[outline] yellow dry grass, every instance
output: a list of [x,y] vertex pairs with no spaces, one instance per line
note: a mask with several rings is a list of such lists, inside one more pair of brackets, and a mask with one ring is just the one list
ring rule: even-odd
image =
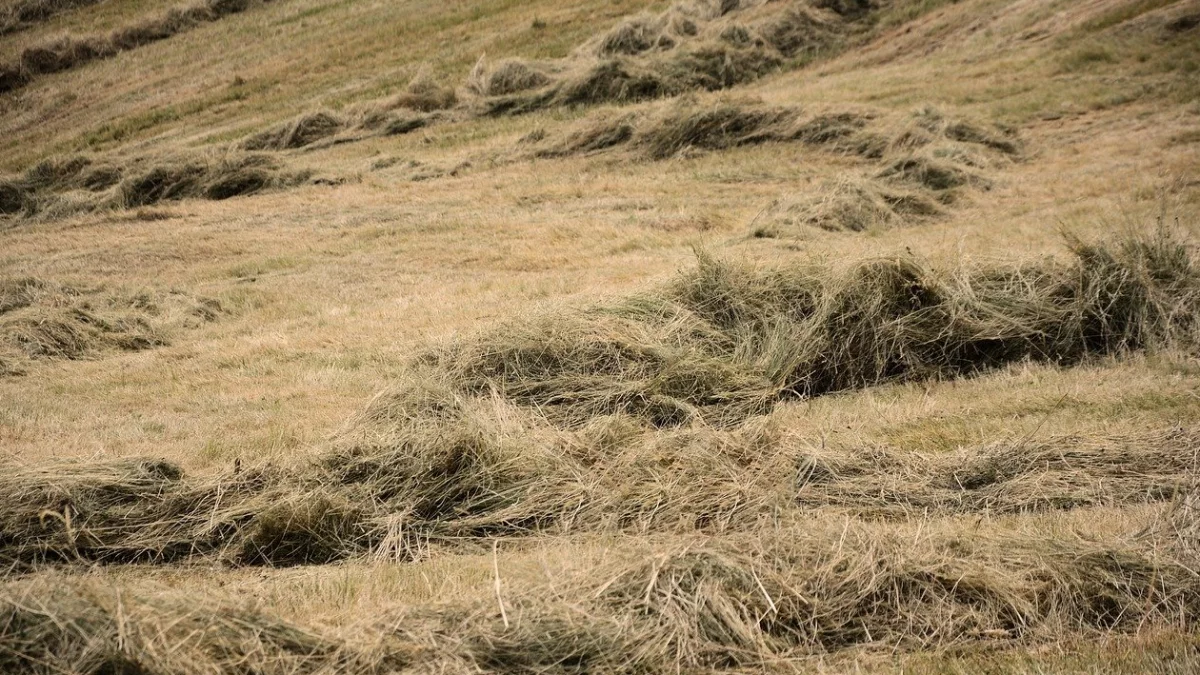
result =
[[[739,86],[733,97],[760,106],[794,106],[808,114],[862,112],[892,138],[926,105],[953,117],[1014,126],[1026,151],[1021,159],[983,168],[991,188],[965,190],[936,220],[857,233],[802,229],[789,238],[754,238],[755,222],[771,204],[875,168],[863,158],[791,141],[675,154],[660,162],[622,150],[561,158],[535,158],[526,140],[539,132],[555,139],[596,116],[659,115],[675,102],[546,110],[521,117],[455,116],[410,133],[279,153],[287,167],[328,181],[222,201],[187,200],[41,219],[0,219],[0,278],[30,277],[127,296],[145,290],[216,299],[224,312],[217,320],[171,329],[168,344],[141,351],[99,350],[79,360],[22,360],[23,376],[6,376],[0,350],[0,463],[23,468],[139,457],[165,459],[202,478],[267,463],[298,470],[321,456],[375,394],[403,380],[414,352],[508,322],[602,303],[659,285],[695,263],[695,248],[752,265],[855,260],[907,251],[944,265],[1029,262],[1060,253],[1063,230],[1091,240],[1159,220],[1194,238],[1200,204],[1196,40],[1162,38],[1165,23],[1200,13],[1195,0],[890,2],[880,35],[840,56]],[[664,10],[669,3],[634,0],[495,2],[279,0],[79,69],[48,76],[0,100],[0,166],[17,173],[45,156],[94,151],[116,161],[219,149],[315,109],[349,112],[399,94],[418,73],[460,88],[478,57],[559,58],[627,16]],[[363,558],[287,569],[196,564],[49,568],[5,581],[7,595],[61,584],[141,598],[205,598],[204,607],[248,607],[362,647],[379,633],[378,618],[466,607],[495,625],[497,575],[510,603],[539,600],[574,584],[604,583],[589,573],[679,550],[693,535],[576,532],[506,538],[496,554],[487,541],[435,548],[412,563]],[[1011,439],[1111,438],[1200,423],[1200,370],[1193,352],[1173,351],[1099,358],[1074,368],[1021,362],[977,377],[887,385],[779,405],[763,421],[789,442],[835,452],[878,446],[934,457]],[[1028,672],[1187,672],[1196,666],[1196,623],[1138,631],[929,649],[869,644],[768,664],[781,671]],[[1034,535],[1063,541],[1118,542],[1168,517],[1169,503],[1102,506],[1027,515],[910,515],[898,531]],[[55,34],[111,31],[164,5],[130,0],[79,8],[0,40],[0,62]],[[696,93],[686,103],[702,109],[730,100],[727,93]],[[841,522],[845,509],[814,508],[813,521]]]

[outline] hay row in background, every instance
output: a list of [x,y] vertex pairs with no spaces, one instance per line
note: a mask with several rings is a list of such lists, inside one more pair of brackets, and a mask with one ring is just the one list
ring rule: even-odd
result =
[[217,21],[229,15],[240,13],[250,8],[257,0],[202,0],[198,3],[174,8],[158,16],[119,28],[106,35],[93,35],[83,36],[67,35],[26,48],[15,62],[0,65],[0,94],[28,86],[37,76],[70,70],[96,60],[110,58],[121,52],[166,39],[202,24]]
[[311,178],[310,172],[289,170],[277,159],[261,154],[231,151],[222,153],[203,153],[158,157],[144,157],[122,160],[74,155],[43,160],[19,176],[0,178],[0,215],[15,219],[52,218],[108,209],[133,208],[188,198],[219,200],[302,184]]
[[59,14],[70,10],[95,4],[101,0],[14,0],[0,7],[0,36],[24,30],[48,20]]

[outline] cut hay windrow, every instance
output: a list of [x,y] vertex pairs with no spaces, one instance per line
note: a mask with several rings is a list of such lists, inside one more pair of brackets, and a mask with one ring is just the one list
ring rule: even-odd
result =
[[[403,97],[343,114],[325,110],[302,115],[244,138],[239,145],[242,150],[257,151],[278,151],[300,149],[310,150],[325,147],[332,143],[350,142],[370,136],[395,136],[407,134],[430,125],[445,116],[435,112],[421,112],[415,107],[421,105]],[[402,108],[410,108],[406,113]]]
[[659,290],[612,305],[511,323],[419,356],[399,384],[378,396],[312,465],[286,473],[270,469],[207,479],[182,478],[159,463],[13,467],[0,476],[0,491],[13,496],[0,511],[0,561],[16,567],[74,561],[167,561],[199,555],[245,564],[298,564],[382,551],[407,558],[422,540],[451,543],[496,534],[610,531],[739,531],[768,518],[830,507],[883,518],[930,514],[1011,513],[1170,500],[1184,488],[1199,445],[1192,430],[1163,431],[1116,439],[1058,437],[1041,442],[1002,442],[952,455],[924,457],[894,448],[854,448],[832,455],[780,435],[766,417],[779,402],[894,382],[968,376],[1022,360],[1067,365],[1137,350],[1196,349],[1200,280],[1192,249],[1165,230],[1104,245],[1072,244],[1073,258],[941,273],[912,258],[886,258],[834,269],[812,266],[760,270],[702,259],[699,267]]
[[[25,48],[16,61],[0,65],[0,94],[28,85],[36,76],[70,70],[96,60],[109,58],[123,51],[128,51],[147,44],[166,39],[202,24],[217,21],[229,15],[243,12],[260,0],[202,0],[198,3],[173,8],[160,15],[116,29],[109,34],[80,36],[66,35]],[[41,2],[46,6],[53,3]]]
[[307,172],[289,171],[276,159],[264,154],[233,151],[160,157],[138,157],[118,163],[105,158],[80,155],[47,158],[30,168],[22,175],[0,179],[0,214],[15,218],[52,218],[108,209],[131,208],[190,198],[220,200],[305,183],[311,175]]
[[1193,247],[1167,231],[1103,244],[1070,243],[1070,260],[1045,259],[1020,265],[940,270],[909,254],[834,266],[799,265],[759,270],[702,257],[698,266],[662,290],[608,306],[513,322],[430,354],[425,372],[460,396],[500,396],[570,428],[606,414],[626,413],[665,426],[701,420],[717,426],[734,424],[770,408],[776,400],[811,397],[890,382],[969,375],[1024,359],[1070,365],[1090,357],[1196,342],[1200,279]]
[[383,673],[416,669],[440,672],[663,672],[764,669],[788,659],[792,667],[848,649],[894,654],[920,650],[998,646],[1032,647],[1072,637],[1090,639],[1170,630],[1195,631],[1200,613],[1200,581],[1193,559],[1171,547],[1111,536],[1101,541],[1083,534],[1049,536],[1018,527],[981,525],[968,537],[953,525],[929,521],[904,526],[812,521],[773,530],[711,538],[695,536],[622,540],[615,556],[598,565],[551,570],[543,583],[506,590],[497,597],[468,596],[419,607],[395,607],[347,632],[290,623],[243,602],[191,599],[165,588],[132,592],[79,578],[13,580],[0,589],[0,664],[7,672],[270,673],[346,672]]
[[803,237],[808,227],[834,231],[860,232],[927,221],[942,214],[946,206],[957,203],[967,188],[989,189],[992,183],[985,172],[1021,158],[1023,146],[1012,129],[945,117],[937,111],[926,107],[890,129],[871,112],[819,112],[811,115],[794,106],[768,106],[756,101],[726,99],[702,106],[687,98],[652,115],[602,113],[582,121],[557,138],[539,139],[528,153],[541,158],[567,157],[623,148],[637,156],[656,161],[767,143],[800,143],[823,151],[862,158],[869,168],[858,173],[848,172],[812,191],[778,197],[753,220],[751,235],[760,238]]
[[100,0],[13,0],[0,7],[0,36],[27,29],[44,22],[61,13],[99,3]]
[[466,89],[478,99],[473,107],[483,115],[521,114],[548,107],[613,103],[621,104],[680,95],[688,92],[722,90],[755,80],[782,67],[799,65],[834,52],[870,27],[865,13],[853,12],[842,13],[824,3],[792,3],[730,2],[719,5],[702,1],[677,3],[660,15],[641,14],[624,20],[561,60],[534,62],[516,59],[504,59],[491,68],[482,57],[468,77]]

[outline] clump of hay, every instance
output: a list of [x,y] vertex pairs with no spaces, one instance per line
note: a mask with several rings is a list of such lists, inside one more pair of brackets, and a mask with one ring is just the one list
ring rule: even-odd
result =
[[251,136],[242,142],[241,147],[246,150],[282,150],[300,148],[330,137],[344,130],[347,126],[346,120],[331,111],[318,111],[313,113],[302,115],[292,120]]
[[802,57],[810,60],[832,50],[841,38],[845,30],[843,22],[815,11],[811,7],[797,6],[782,12],[780,16],[759,22],[756,32],[779,53],[788,58]]
[[62,12],[94,4],[99,0],[17,0],[0,7],[0,36],[26,29],[43,22]]
[[31,76],[61,72],[90,61],[109,57],[117,53],[117,47],[103,38],[88,37],[80,38],[64,36],[54,40],[26,48],[20,55],[20,69]]
[[360,538],[361,507],[270,466],[207,479],[187,480],[178,466],[158,460],[122,460],[111,462],[70,462],[49,466],[15,468],[0,479],[11,498],[0,512],[0,522],[15,538],[0,544],[0,557],[9,566],[36,567],[50,563],[92,562],[113,563],[164,563],[205,555],[232,563],[283,566],[321,562],[350,555],[368,543]]
[[[207,598],[186,597],[171,589],[150,584],[134,592],[104,584],[63,577],[16,582],[0,590],[0,645],[0,666],[5,672],[136,673],[140,675],[257,672],[311,673],[323,668],[331,672],[378,672],[382,665],[368,660],[341,640],[238,604],[219,604]],[[388,668],[403,662],[400,653],[388,658]]]
[[543,87],[553,82],[551,76],[535,65],[522,59],[507,59],[500,62],[494,67],[490,67],[482,56],[473,69],[468,79],[467,89],[478,96],[503,96],[525,92]]
[[943,213],[937,202],[918,191],[907,191],[886,187],[875,181],[844,177],[839,180],[827,183],[812,193],[774,204],[756,219],[753,235],[757,237],[778,237],[790,235],[798,228],[813,227],[827,231],[864,232],[897,225],[919,223]]
[[896,159],[878,173],[878,178],[902,184],[909,184],[936,193],[948,193],[956,188],[965,186],[977,178],[953,162],[941,160],[937,158],[915,154]]
[[207,298],[196,298],[182,294],[155,295],[142,293],[129,294],[96,289],[85,291],[30,277],[0,278],[0,344],[4,347],[15,370],[18,356],[23,360],[88,358],[112,350],[138,351],[166,344],[173,329],[188,327],[216,319],[223,313],[219,303]]
[[843,112],[818,114],[793,128],[790,138],[834,152],[856,155],[873,160],[882,158],[888,146],[888,140],[881,134],[866,129],[872,119],[871,115],[858,112]]
[[628,142],[648,159],[660,160],[694,150],[721,150],[769,142],[800,142],[832,152],[855,154],[870,159],[880,158],[889,144],[883,136],[866,128],[872,118],[867,114],[854,112],[822,113],[806,118],[799,108],[791,106],[767,106],[755,100],[722,99],[703,106],[688,96],[656,116],[645,118],[627,117],[616,123],[602,114],[581,124],[556,143],[555,147],[544,152],[544,156],[562,156],[611,148]]
[[622,21],[599,38],[595,46],[596,55],[602,57],[622,55],[628,56],[640,54],[655,48],[668,49],[675,46],[676,42],[666,30],[669,25],[670,15],[666,14],[658,16],[643,14]]
[[28,211],[32,206],[28,188],[22,182],[9,180],[0,180],[0,214],[7,215],[17,215]]
[[218,200],[255,193],[270,188],[295,185],[308,179],[308,173],[283,171],[276,161],[265,155],[247,154],[233,154],[215,157],[194,157],[154,162],[137,171],[130,171],[117,188],[117,204],[125,209],[187,198],[201,198]]
[[821,113],[796,125],[788,138],[835,152],[853,154],[883,164],[871,177],[837,180],[807,194],[777,199],[754,219],[751,235],[757,237],[802,237],[808,225],[826,230],[861,232],[899,224],[921,222],[942,214],[944,205],[954,204],[969,187],[989,189],[992,184],[985,171],[1021,158],[1021,144],[1015,132],[946,117],[934,108],[923,108],[885,135],[868,127],[874,116],[855,112]]
[[444,86],[438,83],[427,70],[422,69],[409,83],[404,91],[388,101],[385,105],[386,109],[405,108],[420,112],[432,112],[453,108],[458,102],[458,97],[453,88]]
[[613,119],[605,118],[590,120],[574,129],[551,147],[539,149],[535,154],[540,157],[561,157],[592,153],[612,148],[626,143],[633,139],[635,132],[634,122],[628,115]]
[[534,99],[540,105],[547,105],[559,102],[567,104],[627,103],[667,96],[673,90],[663,77],[652,69],[633,61],[618,59],[611,59],[598,62],[562,83],[561,87],[553,97]]
[[18,277],[14,278],[0,278],[0,314],[23,308],[33,304],[49,285],[43,280],[32,277]]
[[671,111],[639,134],[636,142],[651,159],[664,159],[689,148],[717,150],[759,143],[779,139],[779,130],[794,121],[796,113],[793,109],[744,104],[737,102],[722,102],[710,108],[679,107]]

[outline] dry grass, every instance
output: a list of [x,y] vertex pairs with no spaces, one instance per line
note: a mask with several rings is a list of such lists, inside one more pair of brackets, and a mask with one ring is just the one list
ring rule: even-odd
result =
[[0,7],[0,36],[24,30],[34,25],[47,21],[59,13],[93,4],[98,0],[15,0]]
[[107,292],[99,289],[81,290],[35,278],[0,278],[0,354],[4,355],[5,365],[0,374],[20,374],[25,371],[21,364],[31,359],[84,359],[112,350],[138,351],[166,345],[172,332],[216,320],[225,312],[218,301],[179,292],[163,293],[140,292],[136,293]]
[[679,3],[660,15],[641,14],[623,21],[600,36],[578,47],[570,57],[553,62],[537,63],[509,59],[490,70],[482,58],[468,78],[467,89],[482,99],[478,110],[485,115],[525,113],[548,107],[609,103],[626,103],[673,96],[696,90],[715,91],[754,81],[783,66],[793,66],[838,51],[859,28],[860,15],[841,14],[806,6],[779,9],[755,2],[716,7],[706,2]]
[[4,655],[10,668],[83,672],[119,667],[145,672],[227,672],[247,666],[262,672],[316,672],[350,668],[360,672],[386,672],[418,666],[453,671],[481,668],[495,672],[564,671],[668,672],[683,669],[769,668],[851,648],[899,650],[946,648],[971,644],[1034,645],[1070,636],[1087,637],[1164,629],[1191,630],[1200,595],[1191,560],[1130,541],[1098,543],[1081,536],[1051,539],[1026,530],[988,526],[970,535],[937,524],[900,528],[844,522],[781,527],[766,541],[751,533],[719,539],[690,537],[636,542],[611,562],[489,598],[462,598],[440,603],[430,610],[395,612],[359,628],[354,636],[289,623],[262,612],[212,602],[187,604],[172,592],[135,596],[80,582],[14,582],[4,590]]
[[203,23],[216,21],[228,15],[243,12],[251,6],[250,0],[204,0],[200,3],[171,9],[164,14],[116,29],[111,34],[79,36],[65,35],[50,41],[31,46],[23,50],[17,63],[0,64],[0,94],[25,86],[37,76],[70,70],[96,60],[109,58],[122,51],[126,51],[169,38]]
[[[0,233],[0,323],[88,304],[99,319],[140,318],[171,344],[127,352],[100,335],[81,359],[33,358],[10,343],[0,350],[0,389],[1,553],[10,570],[0,591],[0,669],[21,672],[773,671],[796,672],[1189,672],[1196,664],[1193,481],[1198,413],[1191,245],[1148,231],[1126,244],[1114,230],[1195,211],[1188,18],[1195,2],[937,2],[699,3],[673,8],[628,2],[327,4],[291,0],[38,80],[1,100],[2,162],[22,171],[0,184],[0,209],[17,213]],[[10,38],[6,59],[61,32],[102,34],[136,20],[142,4],[104,3],[65,13]],[[201,199],[224,160],[248,170],[333,177],[235,200]],[[553,81],[499,97],[454,90],[483,52],[494,66],[515,59]],[[299,147],[252,155],[224,149],[264,130],[289,129],[315,110],[331,113],[343,126]],[[161,164],[159,202],[132,210],[92,207]],[[679,102],[624,102],[687,87],[727,86],[762,57],[780,64],[718,96],[691,92]],[[592,73],[603,111],[563,104],[564,86]],[[801,16],[794,48],[767,28],[793,9]],[[221,321],[187,318],[191,299],[219,298]],[[1097,245],[1061,244],[1062,223]],[[127,304],[143,288],[160,314]],[[506,100],[530,115],[488,115]],[[770,224],[776,239],[744,236]]]
[[[0,179],[0,213],[18,221],[25,219],[51,220],[88,212],[149,206],[162,202],[189,199],[222,200],[272,189],[291,187],[307,182],[311,175],[308,171],[288,171],[277,161],[266,155],[228,151],[221,153],[199,153],[162,157],[138,157],[123,160],[79,155],[46,159],[26,171],[23,176]],[[292,133],[295,129],[289,128],[282,133]]]
[[[1060,439],[1047,449],[1021,444],[924,461],[878,456],[875,473],[860,461],[814,457],[784,450],[771,428],[755,422],[783,398],[813,396],[886,382],[970,374],[1025,358],[1069,364],[1097,355],[1195,345],[1197,283],[1190,250],[1161,231],[1154,238],[1129,239],[1111,247],[1075,244],[1076,263],[983,270],[941,280],[912,261],[865,262],[833,275],[809,268],[763,272],[727,267],[710,260],[663,291],[612,306],[509,328],[418,358],[404,384],[378,397],[330,452],[296,474],[266,469],[206,481],[181,481],[179,469],[159,463],[66,466],[10,473],[5,530],[22,534],[0,549],[10,565],[78,560],[167,562],[192,555],[212,555],[242,564],[305,565],[376,549],[411,557],[417,537],[454,540],[496,533],[628,529],[737,529],[795,504],[946,512],[1011,511],[1170,499],[1181,486],[1171,479],[1195,462],[1195,439],[1187,434],[1127,441],[1126,456],[1102,447],[1062,450],[1079,443]],[[866,481],[880,487],[878,503],[854,501]]]

